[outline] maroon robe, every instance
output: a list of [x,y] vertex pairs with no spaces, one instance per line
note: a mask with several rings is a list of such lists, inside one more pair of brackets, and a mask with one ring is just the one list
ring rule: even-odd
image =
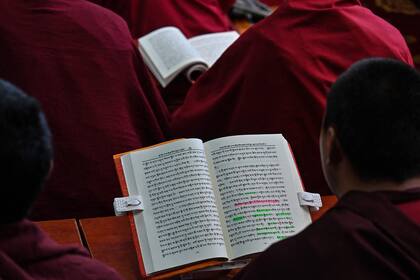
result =
[[219,0],[158,0],[139,0],[137,16],[138,16],[137,23],[134,34],[139,37],[145,35],[158,28],[166,26],[176,26],[185,34],[187,38],[208,33],[228,31],[232,29],[231,24]]
[[[105,7],[115,12],[124,18],[127,22],[134,38],[138,38],[164,26],[174,26],[180,29],[184,33],[187,38],[208,33],[231,31],[232,27],[226,12],[233,3],[233,0],[88,0]],[[180,75],[165,88],[160,87],[155,79],[155,81],[166,103],[171,111],[175,110],[182,103],[191,84],[184,75]]]
[[[180,29],[184,34],[188,38],[195,36],[209,33],[229,31],[232,30],[231,24],[221,5],[222,1],[226,3],[229,1],[209,0],[138,0],[137,15],[136,24],[133,28],[133,33],[136,38],[147,34],[156,29],[166,26],[174,26]],[[190,89],[191,84],[184,75],[181,74],[165,88],[160,87],[160,91],[170,111],[174,110],[180,106],[185,98],[186,93]]]
[[280,0],[261,0],[259,1],[267,5],[271,6],[275,6],[279,5],[284,1]]
[[419,279],[420,273],[420,225],[414,222],[415,217],[410,217],[401,212],[398,205],[412,202],[416,202],[416,207],[412,215],[418,217],[420,213],[420,188],[412,191],[404,192],[377,192],[373,193],[351,192],[347,194],[331,209],[322,217],[303,231],[295,236],[279,242],[273,245],[259,256],[238,274],[235,279],[333,279]]
[[80,279],[105,280],[122,279],[114,270],[95,260],[91,259],[87,251],[80,247],[73,245],[60,245],[51,239],[36,225],[29,221],[25,220],[14,224],[6,225],[0,225],[0,279],[10,280],[51,279],[71,280]]
[[138,38],[158,28],[166,26],[175,26],[181,29],[186,36],[190,37],[207,33],[227,31],[231,29],[231,25],[226,12],[233,4],[234,0],[133,0],[88,0],[113,11],[125,19],[128,24],[134,38]]
[[41,195],[33,212],[32,218],[46,220],[73,217],[92,217],[114,214],[112,206],[113,198],[121,195],[112,157],[115,154],[158,143],[164,140],[167,132],[167,111],[145,67],[123,20],[110,11],[83,0],[45,0],[41,1],[13,0],[0,0],[0,77],[10,81],[40,101],[45,112],[52,131],[55,154],[54,168],[45,190]]
[[137,4],[139,0],[87,0],[110,10],[122,17],[126,22],[131,32],[133,31],[133,27],[135,26],[135,22],[132,21],[135,17],[135,13],[134,13],[138,4]]
[[184,103],[175,113],[172,119],[172,128],[178,137],[199,137],[206,140],[222,136],[240,134],[273,133],[282,133],[291,145],[305,186],[307,190],[324,194],[330,193],[322,173],[320,161],[318,140],[322,117],[325,109],[327,92],[336,78],[352,64],[360,59],[373,56],[394,58],[412,64],[412,59],[406,44],[400,33],[396,29],[361,6],[355,1],[330,1],[293,0],[282,3],[274,14],[250,28],[221,57],[191,88]]

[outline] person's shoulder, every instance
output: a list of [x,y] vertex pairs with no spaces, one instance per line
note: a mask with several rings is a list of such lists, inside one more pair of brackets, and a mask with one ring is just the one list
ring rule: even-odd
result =
[[284,8],[276,10],[273,14],[249,28],[245,33],[241,35],[240,41],[243,47],[253,52],[253,56],[258,55],[269,58],[270,61],[278,65],[282,63],[296,63],[299,59],[307,56],[306,53],[301,50],[305,44],[304,37],[305,27],[300,28],[296,28],[295,23],[300,16],[298,14],[291,12],[288,7],[284,7]]
[[[342,254],[346,255],[349,247],[354,243],[350,241],[352,237],[353,227],[352,223],[355,217],[345,209],[333,208],[318,220],[296,235],[276,243],[271,246],[246,269],[239,278],[250,279],[257,276],[267,279],[277,279],[272,275],[284,275],[287,277],[309,277],[315,275],[320,279],[329,279],[329,270],[325,268],[325,264],[335,260],[337,267],[344,267],[343,259],[336,257]],[[345,219],[350,217],[350,221],[346,223]],[[356,227],[361,224],[356,221]]]
[[[335,255],[338,248],[334,246],[330,246],[332,237],[336,240],[346,240],[347,243],[353,238],[354,232],[372,229],[372,222],[345,208],[344,207],[336,206],[325,213],[321,218],[310,225],[301,232],[294,236],[277,243],[271,247],[276,250],[285,254],[278,254],[280,255],[284,255],[285,259],[291,257],[290,252],[296,252],[291,255],[298,259],[304,256],[314,258],[329,258],[328,254]],[[297,248],[304,248],[304,250],[300,250]]]
[[286,28],[286,20],[282,18],[280,14],[276,11],[275,13],[250,27],[241,37],[248,38],[252,38],[256,43],[260,44],[281,46],[287,43],[288,30]]
[[96,32],[101,32],[105,31],[109,33],[118,34],[120,37],[127,36],[131,38],[129,31],[128,26],[124,19],[110,10],[98,5],[88,1],[83,1],[78,0],[69,2],[70,7],[72,7],[68,9],[68,15],[79,22],[85,28],[90,26],[98,30]]
[[117,24],[125,24],[125,23],[124,19],[112,11],[106,8],[86,0],[82,1],[78,0],[74,1],[72,1],[73,3],[73,9],[77,9],[77,12],[82,13],[96,17],[102,17],[100,18],[111,20]]
[[[279,60],[283,61],[288,59],[284,54],[286,53],[282,51],[284,45],[281,44],[282,39],[282,35],[277,34],[270,28],[270,24],[260,24],[258,23],[250,28],[240,35],[240,36],[226,51],[221,58],[212,68],[226,67],[226,64],[236,64],[238,68],[246,70],[248,69],[245,65],[252,64],[254,69],[263,69],[269,65],[276,65],[280,66],[282,65]],[[251,71],[244,71],[247,73],[255,74]],[[272,25],[271,27],[275,29]]]

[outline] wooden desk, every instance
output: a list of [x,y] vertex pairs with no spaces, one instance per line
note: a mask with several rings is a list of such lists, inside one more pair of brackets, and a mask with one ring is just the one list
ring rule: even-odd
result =
[[86,240],[88,248],[93,258],[95,258],[112,267],[118,271],[122,275],[124,279],[141,279],[136,255],[132,238],[131,230],[129,224],[128,216],[123,216],[121,217],[110,217],[83,219],[79,220],[80,228]]
[[[246,19],[233,19],[235,20],[231,20],[234,28],[239,34],[241,34],[243,33],[252,26],[255,24]],[[273,11],[274,12],[277,8],[277,6],[275,5],[270,5],[270,6]]]
[[[141,279],[137,260],[128,219],[125,215],[121,217],[110,217],[83,219],[79,221],[82,233],[83,233],[92,256],[114,268],[126,279]],[[331,196],[322,196],[323,206],[320,211],[310,213],[314,222],[316,220],[337,202],[337,197]],[[224,272],[210,279],[230,279],[238,270],[231,273]]]
[[51,238],[60,244],[78,244],[83,246],[78,228],[77,223],[75,219],[65,219],[63,220],[58,220],[44,221],[36,222],[36,224],[42,228]]
[[245,31],[253,25],[254,24],[250,22],[247,20],[243,19],[239,19],[237,20],[233,20],[233,25],[235,30],[240,34],[244,33]]
[[320,210],[315,212],[311,212],[311,217],[313,222],[320,218],[322,215],[335,205],[337,201],[337,197],[334,195],[329,195],[327,196],[323,196],[321,197],[323,205],[324,206],[320,208]]
[[[115,217],[108,217],[84,219],[79,221],[80,229],[86,240],[90,252],[93,258],[97,259],[112,267],[123,276],[124,279],[142,279],[139,272],[137,258],[133,242],[129,221],[127,216]],[[194,279],[231,279],[229,271],[220,272],[206,273],[194,275]],[[204,277],[203,274],[213,276],[210,278]]]

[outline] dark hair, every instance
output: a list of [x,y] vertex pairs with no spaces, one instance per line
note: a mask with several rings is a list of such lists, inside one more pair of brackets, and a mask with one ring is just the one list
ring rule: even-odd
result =
[[333,85],[327,99],[327,108],[323,128],[334,126],[343,151],[359,176],[363,180],[388,180],[399,182],[420,175],[420,73],[410,66],[396,60],[381,58],[372,58],[359,61],[351,66]]
[[0,223],[9,223],[18,221],[26,216],[36,197],[40,191],[48,174],[52,157],[52,148],[50,132],[43,113],[37,100],[27,95],[11,84],[0,79],[0,183],[0,197],[2,198],[0,204]]

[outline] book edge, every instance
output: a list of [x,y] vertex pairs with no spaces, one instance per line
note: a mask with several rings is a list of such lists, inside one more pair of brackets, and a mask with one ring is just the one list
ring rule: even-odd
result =
[[[135,225],[133,213],[129,212],[128,215],[131,232],[132,234],[132,239],[135,249],[138,263],[141,276],[143,277],[147,277],[140,246],[138,238],[137,239],[138,234]],[[124,177],[124,173],[123,168],[121,161],[121,156],[124,154],[120,154],[118,155],[114,155],[114,163],[116,168],[117,174],[119,180],[120,186],[123,196],[128,196],[128,189],[126,181]],[[137,238],[133,238],[134,236]]]

